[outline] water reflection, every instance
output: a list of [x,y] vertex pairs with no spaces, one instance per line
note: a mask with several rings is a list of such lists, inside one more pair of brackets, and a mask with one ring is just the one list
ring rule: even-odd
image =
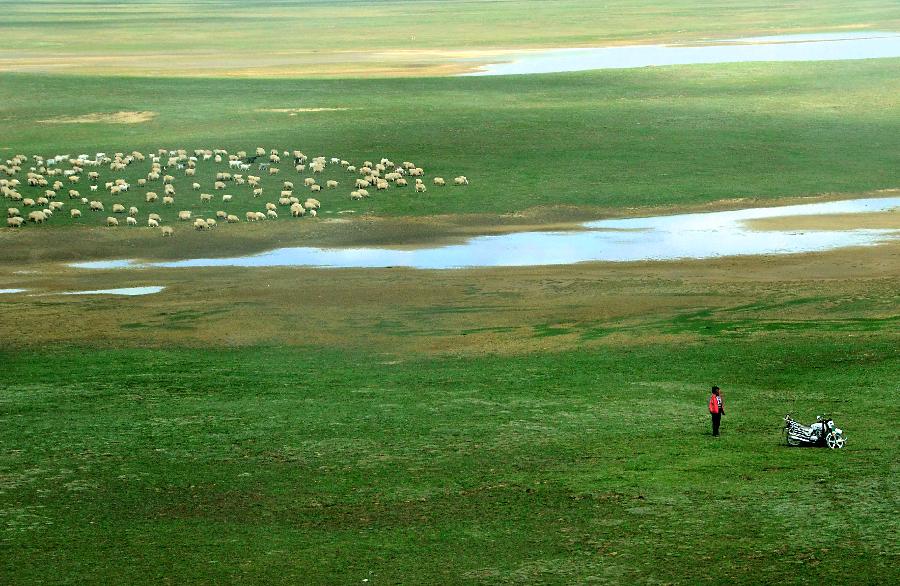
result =
[[399,267],[429,269],[570,264],[589,261],[624,261],[698,259],[722,256],[796,253],[822,251],[844,247],[876,244],[898,237],[898,231],[881,229],[782,231],[755,231],[743,224],[748,220],[799,215],[839,214],[888,211],[900,207],[900,197],[878,198],[731,211],[597,221],[584,224],[584,230],[563,232],[527,232],[476,237],[461,244],[409,250],[382,248],[320,248],[308,247],[282,248],[255,255],[229,258],[206,258],[139,264],[124,260],[77,263],[75,267],[101,269],[131,267],[199,267],[222,266],[249,267],[298,266],[354,268]]
[[544,73],[616,68],[632,68],[652,66],[773,61],[824,61],[900,57],[900,32],[857,32],[768,36],[715,41],[690,45],[640,45],[593,48],[536,50],[518,54],[511,62],[487,64],[478,71],[464,75],[479,76]]

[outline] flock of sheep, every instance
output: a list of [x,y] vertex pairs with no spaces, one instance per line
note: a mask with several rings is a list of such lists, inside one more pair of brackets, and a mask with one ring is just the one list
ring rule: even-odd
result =
[[[294,181],[283,180],[277,198],[243,214],[244,221],[253,222],[278,219],[280,208],[285,208],[292,218],[316,217],[322,203],[312,195],[339,188],[341,181],[331,178],[320,184],[318,178],[330,167],[338,169],[352,186],[349,198],[354,201],[370,197],[370,189],[380,192],[412,185],[415,193],[426,193],[424,170],[408,160],[397,165],[386,157],[377,162],[365,161],[357,167],[346,160],[321,156],[310,158],[298,150],[288,151],[258,147],[252,155],[243,150],[232,154],[222,149],[193,151],[160,149],[155,153],[124,153],[50,157],[17,155],[0,165],[0,193],[12,204],[7,210],[7,227],[18,228],[28,223],[43,224],[67,207],[73,221],[80,221],[83,212],[104,214],[108,205],[112,214],[106,218],[106,226],[128,226],[145,225],[159,230],[164,237],[174,235],[174,227],[163,224],[162,209],[176,207],[176,200],[193,197],[200,205],[211,206],[214,200],[221,201],[221,209],[197,218],[191,210],[181,209],[177,214],[178,219],[201,231],[212,230],[219,222],[237,223],[242,221],[240,213],[234,213],[235,195],[243,191],[253,200],[264,197],[263,176],[273,178],[281,172],[277,165],[290,161],[296,174],[303,178],[297,182],[309,194],[306,198],[295,195]],[[216,173],[209,176],[213,192],[233,191],[219,195],[204,192],[197,173],[205,163]],[[145,191],[142,205],[149,209],[142,219],[139,207],[123,203],[131,190]],[[448,183],[443,177],[432,177],[431,185],[443,188]],[[451,182],[457,186],[469,185],[466,176],[457,176]],[[123,175],[141,173],[133,186]],[[100,177],[107,168],[113,176],[107,179]],[[69,205],[58,199],[66,195]]]

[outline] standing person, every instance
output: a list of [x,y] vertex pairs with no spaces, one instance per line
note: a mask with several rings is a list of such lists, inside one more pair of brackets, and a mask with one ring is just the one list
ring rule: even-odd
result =
[[714,437],[718,437],[721,418],[724,413],[722,398],[720,392],[720,388],[717,386],[712,386],[711,395],[709,401],[709,410],[712,420],[712,434]]

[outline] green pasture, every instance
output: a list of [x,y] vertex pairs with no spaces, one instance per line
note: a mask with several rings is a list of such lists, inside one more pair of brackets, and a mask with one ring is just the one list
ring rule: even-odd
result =
[[[196,80],[5,75],[0,78],[0,118],[4,119],[0,145],[4,152],[43,155],[185,148],[220,148],[251,151],[257,146],[344,158],[357,164],[367,159],[411,160],[424,167],[428,177],[466,175],[472,184],[464,188],[430,188],[425,195],[415,195],[411,189],[390,191],[351,205],[348,183],[322,197],[326,210],[352,209],[386,215],[418,215],[479,212],[502,213],[549,205],[574,205],[604,209],[643,206],[685,206],[738,197],[762,199],[898,187],[900,155],[900,59],[840,62],[719,65],[492,78],[361,80]],[[53,124],[39,121],[97,112],[155,111],[156,119],[140,124]],[[188,179],[179,177],[176,209],[203,210]],[[273,201],[282,180],[303,179],[282,162],[280,176],[263,179],[268,201]],[[259,111],[267,108],[350,108],[346,110],[290,114]],[[133,189],[122,202],[150,212],[142,203],[144,190]],[[238,211],[250,208],[249,189],[234,189]],[[212,189],[210,163],[200,163],[200,177],[205,193]],[[150,163],[134,166],[122,175],[134,184]],[[53,218],[52,226],[66,225],[70,220]]]
[[[897,392],[900,368],[895,338],[885,331],[850,338],[843,332],[806,335],[781,332],[743,338],[712,333],[696,343],[626,346],[507,357],[432,358],[318,348],[254,347],[239,349],[91,350],[63,348],[1,354],[4,384],[0,405],[0,542],[0,581],[7,583],[501,583],[535,581],[542,583],[811,583],[827,577],[863,584],[888,584],[897,579]],[[820,411],[830,412],[850,437],[846,450],[786,448],[779,431],[785,412],[809,421]],[[720,440],[709,437],[706,401],[710,383],[723,386],[727,408]]]

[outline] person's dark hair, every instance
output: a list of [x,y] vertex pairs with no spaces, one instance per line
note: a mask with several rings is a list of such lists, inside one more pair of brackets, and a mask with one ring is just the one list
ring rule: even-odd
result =
[[717,394],[720,390],[720,388],[719,387],[714,385],[713,387],[712,385],[712,393]]

